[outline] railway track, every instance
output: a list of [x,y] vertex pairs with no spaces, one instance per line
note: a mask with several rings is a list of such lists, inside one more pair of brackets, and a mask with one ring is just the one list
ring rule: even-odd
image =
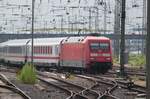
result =
[[[119,98],[120,99],[125,99],[123,98],[128,99],[133,99],[133,96],[134,98],[142,95],[142,97],[145,97],[146,91],[145,87],[144,87],[137,85],[132,86],[134,87],[129,88],[128,86],[128,82],[123,80],[124,81],[116,80],[115,81],[116,85],[117,83],[116,87],[112,88],[114,89],[109,91],[109,93],[111,93],[111,95],[112,95]],[[106,77],[102,77],[96,76],[97,79],[102,79]],[[107,77],[106,79],[108,79]]]
[[117,87],[117,83],[114,81],[113,81],[106,79],[98,79],[94,76],[88,77],[90,76],[79,75],[77,76],[82,78],[91,80],[96,81],[96,84],[95,85],[91,87],[91,89],[96,91],[101,94],[101,98],[103,95],[110,94],[110,91],[114,90],[115,87]]
[[2,74],[0,74],[0,99],[32,99],[30,97],[21,90],[18,88],[13,84]]
[[81,97],[79,99],[81,98],[82,99],[82,98],[85,99],[98,99],[100,96],[98,93],[88,88],[75,84],[65,80],[59,78],[51,75],[47,75],[42,73],[38,73],[40,76],[38,78],[43,81],[51,84],[55,84],[54,85],[64,89],[72,92],[73,94],[73,96],[70,96],[74,99],[78,99],[77,97]]
[[[129,68],[127,68],[126,66],[125,71],[127,74],[127,75],[131,75],[144,76],[146,77],[146,71],[143,69]],[[109,73],[114,74],[116,74],[116,70],[120,70],[120,67],[118,66],[113,66],[113,69],[109,71]]]
[[72,93],[71,92],[64,89],[61,89],[56,86],[51,84],[51,85],[41,81],[38,81],[36,84],[32,85],[25,84],[21,83],[18,82],[20,81],[15,81],[14,79],[16,78],[13,76],[17,76],[15,74],[17,73],[13,72],[11,72],[15,70],[11,69],[7,71],[4,68],[4,71],[2,71],[13,83],[31,97],[31,99],[70,99],[70,96],[72,96]]
[[[58,89],[59,89],[65,93],[67,94],[65,98],[61,98],[64,99],[125,99],[123,98],[130,99],[134,99],[128,96],[133,95],[137,95],[139,93],[145,93],[144,89],[140,86],[134,86],[136,87],[132,88],[132,91],[129,91],[126,85],[127,85],[127,83],[123,81],[118,80],[114,81],[113,81],[107,78],[110,78],[106,76],[100,77],[97,75],[74,75],[73,79],[65,79],[61,77],[62,73],[60,74],[58,73],[40,72],[39,78],[42,83],[47,83],[46,87],[45,85],[45,90],[49,90],[48,86],[53,86]],[[55,99],[60,99],[58,98],[52,98]],[[44,85],[46,84],[42,84],[40,85]]]
[[[25,84],[21,83],[18,82],[20,81],[12,80],[11,80],[13,83],[31,97],[31,99],[70,99],[70,96],[72,96],[72,93],[69,91],[62,88],[57,87],[57,86],[50,84],[40,81],[39,80],[36,84],[32,85]],[[16,73],[8,72],[3,72],[8,78],[9,76],[9,79],[13,78],[14,79],[12,76],[12,75],[15,76],[14,74]]]
[[[146,77],[146,73],[140,73],[136,71],[125,71],[125,72],[129,77],[129,75],[134,76],[134,75],[139,76]],[[116,76],[117,72],[115,71],[110,71],[107,73],[112,74],[113,77],[114,73]]]
[[[88,75],[87,78],[93,79],[93,78],[97,79],[97,82],[107,84],[104,86],[108,85],[109,86],[108,88],[104,88],[105,92],[104,90],[104,93],[103,93],[101,98],[103,99],[105,97],[112,97],[109,99],[132,99],[136,97],[145,97],[145,88],[144,88],[141,86],[135,86],[129,90],[127,86],[127,82],[123,81],[122,82],[121,84],[119,81],[115,80],[115,81],[110,79],[106,77],[100,77],[96,75]],[[101,87],[102,89],[102,86]]]
[[[59,94],[61,96],[62,99],[71,99],[73,97],[73,93],[70,91],[62,87],[58,86],[57,84],[52,83],[44,79],[44,78],[38,77],[38,78],[42,84],[41,84],[42,86],[44,85],[45,87],[44,87],[44,90],[49,91],[49,89],[51,89],[51,87],[48,86],[54,86],[56,92],[56,89],[59,89],[60,94]],[[63,94],[65,93],[65,98]],[[55,99],[58,99],[55,97]],[[46,85],[46,86],[45,85]],[[57,91],[58,91],[58,90]],[[60,98],[60,97],[59,97]],[[64,97],[64,98],[63,97]]]
[[[67,86],[69,85],[67,82],[66,87],[68,87],[68,89],[63,87],[66,85],[62,83],[64,83],[64,81],[56,84],[55,82],[53,83],[52,84],[51,80],[55,81],[54,80],[56,81],[58,79],[51,79],[53,78],[49,79],[51,81],[46,81],[48,80],[46,77],[46,80],[43,80],[44,77],[43,77],[39,80],[41,81],[42,79],[42,83],[44,83],[43,82],[48,84],[48,87],[50,85],[56,87],[54,88],[58,87],[56,88],[64,91],[64,93],[67,93],[68,97],[64,98],[61,97],[62,98],[60,99],[97,99],[99,96],[100,95],[95,92],[91,90],[87,90],[89,89],[84,87],[78,86],[75,90],[75,86],[73,89],[72,86],[74,85]],[[15,73],[17,72],[13,69],[6,69],[4,67],[2,71],[4,72],[8,72]],[[49,90],[47,86],[47,89],[45,86],[44,90],[47,90],[45,91]],[[40,86],[46,85],[45,84],[40,84]],[[57,97],[53,98],[54,99],[59,99],[60,97],[59,98],[55,98]],[[75,91],[70,91],[72,90],[73,90]],[[60,94],[59,94],[60,96],[62,95]],[[61,81],[60,79],[59,81]],[[63,86],[60,86],[61,85]],[[69,89],[70,87],[70,90]]]
[[[141,93],[141,94],[146,93],[146,88],[142,86],[136,85],[134,84],[132,88],[130,89],[133,91]],[[121,81],[117,80],[117,83],[121,85],[119,86],[125,87],[123,88],[127,88],[127,86],[128,82],[124,81]]]
[[[90,77],[82,75],[74,75],[75,80],[78,79],[80,79],[81,83],[80,81],[81,84],[83,80],[84,81],[91,84],[91,86],[87,85],[88,86],[83,89],[85,90],[82,90],[78,93],[74,93],[76,94],[80,95],[79,94],[85,97],[87,97],[87,99],[103,99],[105,97],[112,99],[117,99],[117,98],[111,95],[110,91],[114,89],[117,85],[115,82],[109,80],[103,79],[103,82],[101,79],[101,81],[94,78],[94,79]],[[70,81],[74,82],[74,80],[66,79],[65,80],[65,81],[69,81],[70,83]],[[51,75],[51,73],[47,73],[47,75]],[[57,78],[58,74],[57,76],[55,74],[56,79]],[[60,85],[59,83],[58,87]],[[76,99],[75,97],[74,99]],[[94,95],[91,95],[92,94]]]

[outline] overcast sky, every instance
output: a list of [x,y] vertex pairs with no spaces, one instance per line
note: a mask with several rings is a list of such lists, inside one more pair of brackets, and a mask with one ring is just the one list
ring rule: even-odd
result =
[[[72,27],[76,29],[82,28],[89,29],[89,7],[97,6],[97,5],[96,1],[102,1],[106,2],[107,16],[106,21],[107,19],[107,30],[109,30],[113,33],[114,25],[114,11],[115,1],[113,0],[35,0],[35,29],[41,29],[46,28],[44,29],[60,28],[61,26],[64,28],[70,28]],[[31,26],[31,0],[0,0],[0,27],[1,33],[5,32],[6,33],[14,33],[19,32],[17,33],[26,32],[22,30],[30,30]],[[132,32],[131,29],[136,28],[141,28],[142,24],[142,18],[140,18],[143,14],[142,10],[143,6],[142,0],[127,0],[127,5],[126,9],[127,13],[126,24],[126,31],[128,32]],[[99,8],[98,15],[98,29],[103,31],[104,27],[104,5],[98,5],[98,10]],[[97,21],[96,17],[94,16],[97,16],[96,9],[92,7],[91,20],[91,29],[95,29],[95,20]],[[140,7],[133,7],[133,5],[137,5]],[[59,30],[54,30],[50,32],[59,31],[61,30]],[[69,8],[73,6],[78,8]],[[88,7],[86,8],[82,8],[83,6]],[[42,31],[45,32],[47,31]]]

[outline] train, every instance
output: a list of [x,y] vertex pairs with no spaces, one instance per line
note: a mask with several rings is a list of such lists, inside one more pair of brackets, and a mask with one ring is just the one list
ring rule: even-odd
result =
[[[59,70],[71,70],[69,71],[76,70],[97,73],[105,73],[110,69],[112,68],[112,46],[111,41],[110,39],[106,37],[86,36],[81,36],[79,37],[66,37],[46,38],[34,38],[33,51],[33,60],[34,66],[35,64],[37,68],[55,68]],[[15,39],[13,40],[9,40],[5,42],[0,43],[0,61],[4,63],[11,64],[24,64],[27,62],[31,62],[32,54],[31,55],[32,49],[32,44],[31,39]]]

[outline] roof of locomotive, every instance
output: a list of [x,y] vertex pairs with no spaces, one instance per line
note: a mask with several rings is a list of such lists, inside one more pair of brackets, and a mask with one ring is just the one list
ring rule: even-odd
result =
[[82,42],[86,42],[88,40],[110,40],[110,39],[106,37],[102,37],[88,36],[82,36],[80,37],[69,37],[62,42],[65,43],[73,43]]
[[107,40],[111,40],[107,37],[101,36],[101,37],[89,36],[87,36],[87,39],[94,39]]

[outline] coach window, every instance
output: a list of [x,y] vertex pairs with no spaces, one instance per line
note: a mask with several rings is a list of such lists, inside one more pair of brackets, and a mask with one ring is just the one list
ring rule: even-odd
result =
[[46,50],[47,54],[49,54],[48,51],[48,46],[46,46]]
[[52,47],[50,45],[48,48],[48,53],[51,54],[52,54]]
[[39,54],[39,48],[40,47],[36,46],[36,54]]
[[43,54],[45,54],[45,46],[43,46]]
[[49,46],[47,46],[47,54],[49,54]]
[[45,48],[45,54],[47,54],[47,46],[45,46],[44,50]]
[[49,55],[49,46],[47,46],[47,52]]
[[39,52],[39,47],[37,45],[36,50],[37,55]]
[[40,54],[42,54],[42,46],[40,46]]
[[43,54],[43,46],[41,46],[41,54]]
[[41,46],[39,46],[39,54],[41,54]]
[[0,48],[0,52],[2,52],[2,48]]
[[45,55],[46,53],[46,46],[43,46],[43,49]]
[[43,46],[43,54],[45,54],[45,46]]
[[36,54],[39,54],[39,47],[37,45],[36,50]]
[[45,54],[44,47],[43,45],[42,48],[42,54]]
[[20,47],[15,47],[14,49],[15,53],[19,53],[18,54],[22,53],[22,48]]
[[41,46],[41,54],[43,54],[43,46]]
[[58,53],[58,46],[55,46],[56,56]]
[[33,51],[36,55],[36,47],[34,47]]
[[45,54],[47,54],[47,46],[45,46]]
[[43,54],[45,54],[45,46],[43,46]]
[[45,54],[47,54],[47,46],[45,46]]
[[6,53],[7,51],[7,47],[4,47],[3,52]]

